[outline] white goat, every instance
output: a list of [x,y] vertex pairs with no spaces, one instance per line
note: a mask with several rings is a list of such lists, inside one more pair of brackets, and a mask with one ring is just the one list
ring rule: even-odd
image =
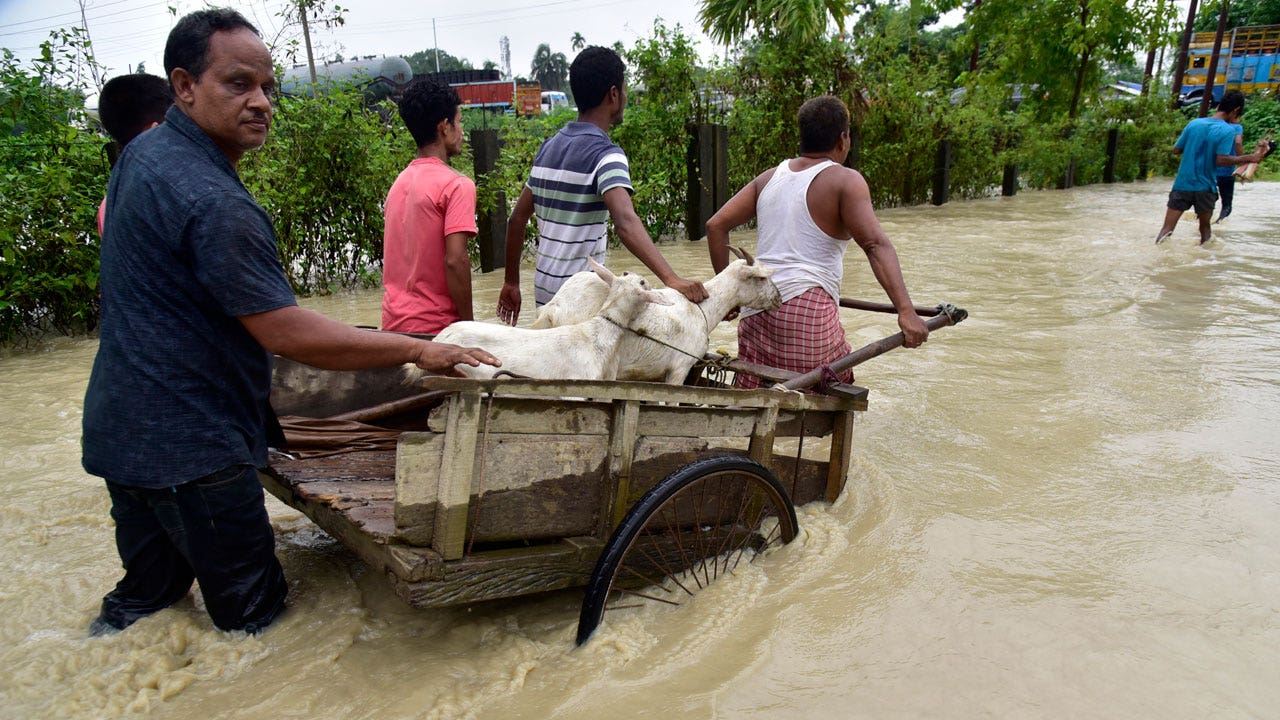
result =
[[[671,302],[656,291],[650,289],[642,276],[628,273],[618,276],[592,260],[593,274],[607,291],[602,304],[582,322],[544,330],[513,327],[503,324],[469,321],[454,322],[435,336],[435,341],[482,348],[502,360],[502,368],[483,364],[475,367],[459,363],[456,368],[473,378],[491,378],[498,370],[540,379],[568,379],[613,380],[617,378],[619,363],[619,342],[644,308],[652,304],[665,305]],[[410,364],[405,366],[405,376],[408,383],[417,380],[426,372]]]
[[[704,285],[710,296],[696,305],[673,289],[657,290],[672,301],[666,305],[645,304],[630,331],[624,334],[618,353],[621,362],[617,379],[662,381],[671,384],[682,384],[690,369],[707,351],[710,333],[729,312],[741,307],[769,310],[779,307],[781,300],[777,289],[770,278],[773,270],[755,262],[749,254],[736,248],[730,248],[740,257]],[[550,302],[541,308],[532,328],[554,328],[579,322],[602,305],[609,288],[591,273],[581,272],[569,278]]]

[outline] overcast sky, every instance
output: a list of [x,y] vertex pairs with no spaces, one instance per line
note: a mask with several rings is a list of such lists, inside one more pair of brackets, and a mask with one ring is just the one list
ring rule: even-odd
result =
[[[536,45],[545,42],[572,60],[571,36],[579,31],[590,44],[610,45],[619,40],[629,47],[639,38],[649,36],[655,18],[662,18],[668,26],[680,24],[688,35],[697,39],[702,56],[717,54],[717,48],[699,31],[696,0],[477,0],[449,3],[414,0],[338,0],[347,9],[344,26],[333,29],[311,28],[316,57],[383,55],[406,55],[435,46],[433,27],[441,49],[479,65],[489,59],[500,65],[499,38],[504,35],[510,38],[512,71],[527,76]],[[142,62],[149,73],[162,74],[163,44],[175,20],[168,7],[175,6],[179,16],[213,3],[237,8],[271,40],[282,27],[278,13],[290,0],[117,0],[87,0],[85,15],[98,61],[109,68],[107,77],[126,73]],[[0,44],[22,59],[34,57],[52,29],[81,24],[81,10],[76,0],[0,0]]]

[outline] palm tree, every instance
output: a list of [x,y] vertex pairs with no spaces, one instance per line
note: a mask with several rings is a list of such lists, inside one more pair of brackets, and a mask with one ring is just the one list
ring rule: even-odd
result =
[[585,39],[580,32],[575,32],[571,39],[571,46],[573,51],[577,52],[583,49],[586,43]]
[[851,11],[855,0],[702,0],[699,16],[704,31],[716,42],[727,45],[744,38],[750,28],[799,41],[819,39],[825,35],[829,20],[834,18],[840,31],[844,32],[844,21]]
[[537,47],[531,66],[532,79],[536,80],[545,89],[562,90],[567,80],[569,63],[563,53],[553,53],[548,44],[544,43]]

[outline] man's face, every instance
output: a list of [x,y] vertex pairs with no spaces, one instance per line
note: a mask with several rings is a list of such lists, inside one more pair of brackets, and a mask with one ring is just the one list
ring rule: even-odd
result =
[[273,111],[270,99],[275,83],[273,65],[267,48],[258,36],[245,27],[236,30],[215,32],[210,38],[207,69],[196,79],[182,69],[175,69],[173,75],[175,94],[184,111],[210,136],[234,166],[245,151],[259,147],[266,141]]
[[446,148],[447,156],[451,158],[457,156],[462,152],[464,139],[464,131],[460,107],[455,112],[452,122],[448,122],[440,127],[444,132],[443,138]]

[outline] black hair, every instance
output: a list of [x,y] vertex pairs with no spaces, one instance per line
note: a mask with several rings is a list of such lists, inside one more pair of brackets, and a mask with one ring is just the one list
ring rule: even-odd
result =
[[99,119],[103,127],[121,149],[153,123],[163,122],[166,111],[172,103],[172,96],[168,82],[164,78],[144,73],[115,76],[104,85],[99,96],[98,107]]
[[1242,109],[1245,104],[1245,99],[1243,94],[1237,90],[1230,90],[1225,92],[1222,99],[1218,105],[1217,111],[1224,114],[1228,114],[1238,109]]
[[179,20],[168,36],[164,53],[164,65],[166,76],[171,77],[174,69],[183,68],[194,78],[198,79],[208,67],[208,55],[211,35],[219,31],[230,31],[244,28],[261,37],[259,31],[237,11],[227,8],[212,8],[191,13]]
[[598,46],[590,46],[581,51],[573,61],[570,67],[570,86],[579,111],[589,111],[603,103],[611,87],[617,87],[621,93],[625,87],[625,65],[617,53],[612,49]]
[[398,103],[399,114],[420,149],[436,141],[438,124],[442,119],[452,123],[461,101],[455,89],[447,84],[425,77],[419,77],[411,81],[404,91]]
[[850,117],[846,105],[837,97],[830,95],[823,95],[806,101],[798,111],[798,122],[800,134],[800,153],[817,153],[826,152],[835,148],[842,134],[850,130]]

